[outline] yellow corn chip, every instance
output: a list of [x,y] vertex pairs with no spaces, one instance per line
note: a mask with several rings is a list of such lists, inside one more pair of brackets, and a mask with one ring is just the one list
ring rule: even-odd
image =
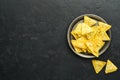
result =
[[94,26],[93,25],[92,30],[94,30],[86,35],[87,39],[92,39],[96,38],[97,35],[100,31],[100,27],[98,26]]
[[78,44],[76,40],[71,40],[71,42],[76,52],[82,52],[82,51],[79,47],[78,49]]
[[75,34],[80,35],[81,33],[82,27],[82,23],[78,23],[73,31],[74,31]]
[[98,43],[97,42],[96,47],[95,49],[99,52],[100,49],[104,46],[105,42],[100,42],[102,43]]
[[85,40],[82,39],[84,38],[80,38],[76,40],[71,40],[71,42],[73,46],[77,53],[78,52],[86,52],[86,49]]
[[99,50],[102,48],[105,43],[106,42],[100,41],[102,40],[93,39],[87,42],[86,43],[86,44],[88,48],[88,52],[89,52],[96,56],[97,58],[99,55]]
[[86,34],[87,39],[93,39],[95,36],[95,31],[92,32],[88,34]]
[[95,31],[88,33],[87,35],[86,33],[86,38],[90,40],[90,39],[94,39],[96,36],[96,31]]
[[86,49],[82,49],[82,50],[84,53],[88,51]]
[[103,42],[103,41],[96,38],[92,39],[93,43],[94,41],[95,46],[94,50],[95,48],[95,51],[99,52],[100,49],[104,46],[105,42]]
[[81,30],[81,34],[84,35],[93,31],[91,27],[90,27],[84,23],[81,23],[81,28],[82,26]]
[[104,40],[105,41],[109,41],[110,39],[106,32],[102,32],[102,31],[98,33],[96,34],[98,35],[96,35],[98,39]]
[[74,38],[77,39],[80,37],[78,35],[74,33],[74,31],[71,32],[71,33]]
[[79,38],[76,40],[82,41],[86,41],[87,40],[85,36],[83,36]]
[[80,48],[76,47],[74,47],[75,51],[79,53],[82,52],[83,52]]
[[91,53],[95,56],[98,57],[99,56],[99,52],[95,50],[96,45],[95,44],[93,41],[88,41],[87,40],[86,45],[90,52]]
[[98,22],[99,26],[101,26],[102,31],[106,31],[110,29],[111,27],[111,25],[101,22]]
[[77,23],[76,28],[74,30],[73,29],[71,33],[75,39],[77,39],[81,37],[82,33],[82,27],[84,27],[83,23]]
[[72,32],[72,34],[83,35],[87,34],[88,33],[92,32],[92,28],[87,25],[88,24],[82,23],[78,23],[76,27]]
[[92,62],[94,69],[97,74],[101,71],[104,66],[105,66],[106,62],[98,60],[92,60]]
[[85,46],[86,39],[83,37],[80,38],[76,40],[78,44],[78,47],[84,49],[86,49],[86,44]]
[[73,46],[74,47],[78,47],[78,44],[76,40],[71,40],[71,42]]
[[96,25],[96,21],[93,19],[87,16],[84,16],[84,23],[85,23],[90,26],[94,25],[95,23]]
[[107,41],[111,40],[110,39],[106,32],[105,31],[101,37],[102,37],[102,40]]
[[105,72],[106,74],[111,73],[117,71],[118,68],[109,60],[107,60],[107,62]]

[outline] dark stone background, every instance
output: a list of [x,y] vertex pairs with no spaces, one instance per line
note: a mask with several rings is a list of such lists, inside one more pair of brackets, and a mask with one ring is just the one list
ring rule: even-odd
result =
[[0,80],[119,80],[120,78],[120,70],[114,73],[108,75],[104,74],[104,69],[97,75],[94,71],[91,63],[91,59],[86,59],[79,57],[72,52],[67,44],[66,35],[68,27],[72,20],[78,16],[83,14],[90,13],[98,15],[104,18],[108,23],[112,25],[112,41],[110,46],[108,50],[102,55],[97,59],[103,60],[107,61],[105,60],[109,59],[120,68],[120,7],[119,9],[120,4],[120,0],[0,0]]

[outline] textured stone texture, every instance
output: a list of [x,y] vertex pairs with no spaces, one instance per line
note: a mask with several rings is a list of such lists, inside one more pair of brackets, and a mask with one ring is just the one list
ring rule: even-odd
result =
[[82,14],[89,13],[95,14],[100,16],[104,18],[107,22],[113,26],[112,29],[112,40],[111,44],[109,48],[104,54],[99,57],[100,60],[105,60],[109,59],[115,63],[118,67],[119,69],[120,65],[120,11],[119,7],[120,3],[120,0],[0,0],[0,80],[119,80],[120,78],[120,70],[114,73],[107,75],[104,74],[104,70],[102,70],[97,76],[94,71],[91,63],[91,59],[86,59],[76,56],[70,49],[67,43],[66,36],[67,30],[69,25],[73,19]]

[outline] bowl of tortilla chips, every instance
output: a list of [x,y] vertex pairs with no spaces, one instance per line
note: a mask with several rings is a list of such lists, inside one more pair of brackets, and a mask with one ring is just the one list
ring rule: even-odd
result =
[[67,35],[67,39],[69,46],[73,52],[79,56],[86,58],[93,58],[98,57],[105,52],[108,48],[110,44],[111,38],[111,29],[110,31],[111,26],[112,25],[110,25],[102,18],[96,15],[92,14],[86,14],[79,16],[73,20],[68,29]]

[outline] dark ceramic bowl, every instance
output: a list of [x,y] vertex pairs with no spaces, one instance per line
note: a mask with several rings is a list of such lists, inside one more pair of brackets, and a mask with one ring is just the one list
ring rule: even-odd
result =
[[[71,32],[76,26],[75,25],[79,22],[83,22],[83,20],[85,15],[91,18],[97,20],[95,21],[100,21],[106,23],[106,21],[102,18],[96,15],[92,14],[85,14],[80,16],[79,16],[73,20],[68,29],[67,35],[67,39],[69,46],[74,53],[81,57],[88,58],[95,58],[95,56],[91,54],[85,53],[79,53],[75,51],[71,43],[71,40],[74,39],[72,35],[71,36]],[[108,36],[110,37],[110,41],[106,41],[103,47],[100,49],[99,54],[100,55],[104,53],[108,48],[110,44],[111,38],[111,31],[110,28],[107,32]]]

